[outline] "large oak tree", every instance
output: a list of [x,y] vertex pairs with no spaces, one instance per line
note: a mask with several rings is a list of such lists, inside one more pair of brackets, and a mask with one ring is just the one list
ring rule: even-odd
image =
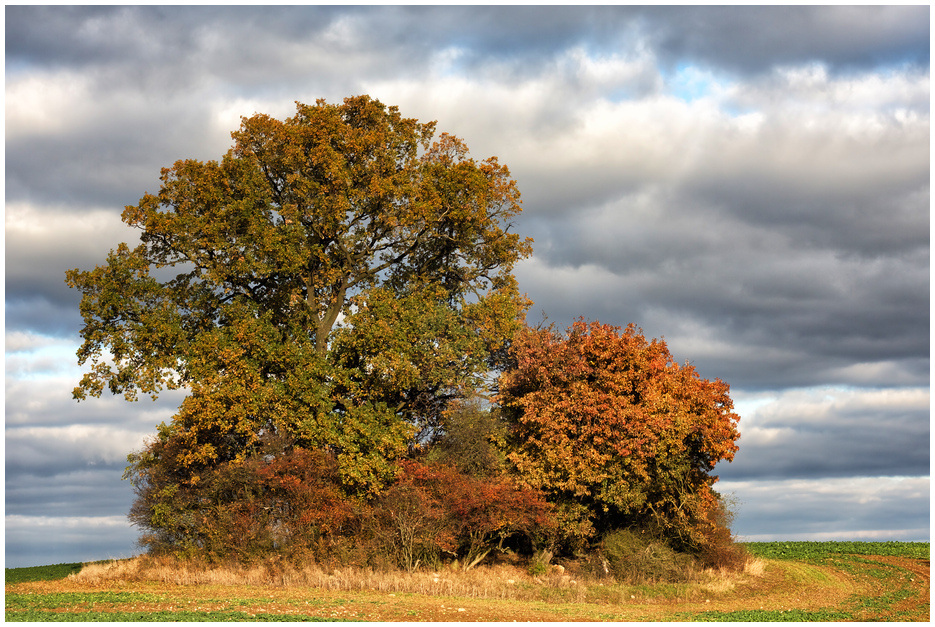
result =
[[446,133],[433,140],[436,123],[420,123],[369,97],[358,96],[336,103],[297,104],[296,115],[283,121],[261,114],[243,119],[231,149],[218,161],[181,160],[162,171],[160,190],[125,208],[122,221],[140,230],[139,246],[119,245],[99,268],[68,271],[67,284],[82,291],[83,340],[78,361],[89,368],[73,394],[79,400],[107,389],[130,399],[183,387],[190,392],[169,425],[163,425],[144,450],[132,457],[131,473],[144,483],[157,475],[165,486],[196,486],[201,472],[251,455],[264,435],[284,436],[305,449],[328,450],[337,457],[340,475],[350,491],[376,492],[393,471],[392,462],[418,434],[430,432],[449,401],[481,383],[487,371],[499,363],[521,312],[530,304],[518,292],[511,268],[530,251],[530,241],[510,232],[511,220],[520,210],[519,193],[509,171],[494,158],[475,162],[462,141]]

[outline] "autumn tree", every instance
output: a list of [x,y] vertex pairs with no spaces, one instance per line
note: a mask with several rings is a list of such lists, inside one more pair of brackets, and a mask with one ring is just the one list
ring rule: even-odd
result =
[[336,105],[320,100],[314,105],[297,103],[295,116],[282,121],[260,114],[243,119],[231,149],[218,161],[182,160],[162,170],[160,189],[125,209],[122,221],[141,232],[138,246],[120,244],[100,267],[67,272],[67,284],[82,291],[83,341],[77,357],[88,370],[73,393],[78,400],[109,390],[130,400],[182,387],[189,392],[169,425],[162,425],[148,446],[131,457],[131,472],[160,483],[151,495],[191,490],[220,463],[241,462],[257,451],[260,439],[272,433],[287,437],[299,448],[333,453],[346,491],[363,495],[374,492],[395,474],[394,461],[420,432],[429,432],[449,403],[481,383],[488,369],[497,365],[528,301],[518,293],[512,265],[530,252],[530,241],[510,232],[512,218],[520,211],[519,192],[506,167],[493,158],[475,162],[460,139],[444,133],[434,140],[435,122],[420,123],[369,97],[359,95]]
[[577,543],[613,529],[635,528],[661,534],[678,549],[697,552],[721,531],[717,527],[718,494],[711,488],[718,478],[711,473],[717,461],[731,460],[737,448],[737,420],[726,382],[702,380],[692,366],[676,364],[664,341],[648,341],[633,324],[626,329],[578,320],[563,335],[552,328],[521,328],[510,345],[514,365],[500,377],[498,400],[511,426],[509,464],[528,486],[543,490],[557,506],[566,538]]

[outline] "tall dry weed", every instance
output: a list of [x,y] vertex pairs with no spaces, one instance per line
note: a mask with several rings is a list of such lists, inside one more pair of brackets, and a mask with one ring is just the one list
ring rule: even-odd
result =
[[[610,598],[630,599],[633,591],[627,584],[610,582],[605,578],[595,578],[577,568],[552,565],[546,573],[530,575],[526,564],[499,562],[464,570],[450,563],[435,570],[424,569],[408,572],[398,569],[379,569],[355,566],[326,567],[315,563],[295,564],[285,560],[273,559],[246,565],[235,562],[225,565],[174,558],[144,555],[133,559],[87,565],[78,573],[70,576],[73,580],[93,585],[117,582],[156,582],[177,585],[251,586],[285,588],[308,588],[337,591],[375,591],[387,593],[414,593],[423,595],[552,602],[605,602]],[[691,595],[691,589],[711,593],[728,592],[743,575],[735,572],[710,570],[698,582],[679,585],[680,594]],[[763,572],[763,560],[750,560],[747,575]]]

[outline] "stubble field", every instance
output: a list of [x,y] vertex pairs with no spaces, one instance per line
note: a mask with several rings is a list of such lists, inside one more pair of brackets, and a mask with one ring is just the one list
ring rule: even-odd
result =
[[484,566],[465,572],[445,569],[407,574],[356,570],[300,571],[260,569],[237,573],[214,572],[150,571],[145,578],[136,569],[140,560],[6,570],[6,621],[473,621],[913,621],[930,621],[929,543],[829,543],[789,542],[747,544],[752,558],[745,572],[732,574],[709,572],[690,583],[625,585],[606,580],[584,579],[556,568],[544,576],[531,577],[519,563]]

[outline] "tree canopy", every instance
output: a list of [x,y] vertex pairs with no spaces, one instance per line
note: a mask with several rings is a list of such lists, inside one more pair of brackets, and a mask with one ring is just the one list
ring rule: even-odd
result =
[[630,527],[655,530],[682,548],[696,550],[717,532],[718,496],[711,488],[718,478],[710,473],[718,461],[732,459],[737,447],[737,420],[726,382],[702,380],[691,365],[677,365],[663,340],[648,341],[633,324],[624,329],[578,319],[563,335],[552,328],[521,328],[510,347],[515,366],[501,375],[498,400],[511,426],[508,459],[527,486],[543,490],[559,508],[567,537],[587,538],[598,532]]
[[499,359],[528,301],[518,293],[512,266],[531,251],[530,241],[510,232],[511,220],[520,210],[519,192],[506,167],[493,158],[475,162],[460,139],[445,133],[433,141],[435,122],[420,123],[368,96],[346,98],[342,104],[297,104],[295,116],[282,121],[260,114],[243,119],[231,149],[218,161],[181,160],[162,170],[160,190],[125,208],[123,222],[141,231],[139,246],[119,245],[97,269],[68,271],[67,284],[82,291],[83,343],[77,356],[89,368],[73,394],[79,399],[100,395],[105,388],[131,399],[183,387],[190,391],[178,412],[143,454],[150,464],[168,464],[193,481],[203,469],[248,455],[265,432],[287,433],[300,445],[334,451],[344,480],[362,490],[375,489],[390,471],[390,463],[417,435],[431,429],[450,400],[475,387]]

